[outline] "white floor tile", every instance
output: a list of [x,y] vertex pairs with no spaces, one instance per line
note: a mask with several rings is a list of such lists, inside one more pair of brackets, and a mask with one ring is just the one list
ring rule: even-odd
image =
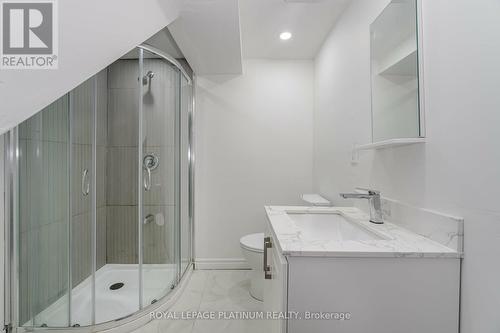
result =
[[[184,311],[229,311],[262,311],[262,303],[249,296],[249,271],[239,270],[208,270],[206,271],[194,271],[187,286],[180,298],[170,310],[177,313]],[[227,320],[223,319],[209,320],[198,319],[196,320],[158,320],[143,327],[140,333],[149,333],[155,330],[162,333],[210,333],[214,332],[223,333],[266,333],[269,322],[262,320]]]

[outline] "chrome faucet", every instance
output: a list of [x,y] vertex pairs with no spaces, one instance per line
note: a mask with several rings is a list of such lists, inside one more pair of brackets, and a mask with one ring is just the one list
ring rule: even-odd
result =
[[356,188],[356,189],[367,193],[340,193],[340,196],[345,199],[353,198],[356,199],[368,199],[369,203],[370,211],[370,222],[377,224],[383,224],[381,205],[380,192],[375,190],[360,188]]

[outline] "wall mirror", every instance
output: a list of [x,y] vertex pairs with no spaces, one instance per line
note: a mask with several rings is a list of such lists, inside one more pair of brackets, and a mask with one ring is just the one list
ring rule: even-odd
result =
[[370,26],[371,54],[372,132],[372,143],[382,142],[393,139],[401,139],[396,141],[408,140],[425,137],[424,129],[423,108],[421,88],[421,63],[419,59],[419,15],[418,0],[392,0]]

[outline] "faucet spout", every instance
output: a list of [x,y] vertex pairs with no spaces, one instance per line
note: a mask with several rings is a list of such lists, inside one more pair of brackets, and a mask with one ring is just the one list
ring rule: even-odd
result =
[[362,193],[340,193],[340,196],[345,199],[366,199],[369,201],[370,211],[370,222],[377,224],[383,224],[381,205],[380,192],[375,190],[358,188],[356,189],[364,192]]
[[340,193],[340,196],[345,199],[370,199],[373,197],[368,194],[356,193]]

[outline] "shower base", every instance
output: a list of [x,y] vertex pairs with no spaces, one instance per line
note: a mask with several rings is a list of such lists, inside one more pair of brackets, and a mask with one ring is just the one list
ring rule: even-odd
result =
[[[95,318],[95,323],[101,323],[122,318],[132,314],[139,310],[139,276],[137,264],[107,264],[96,271],[96,278],[95,295],[96,299]],[[170,290],[176,276],[176,264],[143,264],[143,303],[144,307],[166,295]],[[72,289],[71,320],[71,325],[87,326],[91,324],[92,309],[91,282],[91,276]],[[68,296],[62,297],[36,316],[34,326],[40,326],[45,323],[48,327],[66,327],[68,320]],[[123,283],[123,286],[113,290],[109,288],[115,284],[114,289],[117,283]],[[30,321],[23,326],[33,326]]]

